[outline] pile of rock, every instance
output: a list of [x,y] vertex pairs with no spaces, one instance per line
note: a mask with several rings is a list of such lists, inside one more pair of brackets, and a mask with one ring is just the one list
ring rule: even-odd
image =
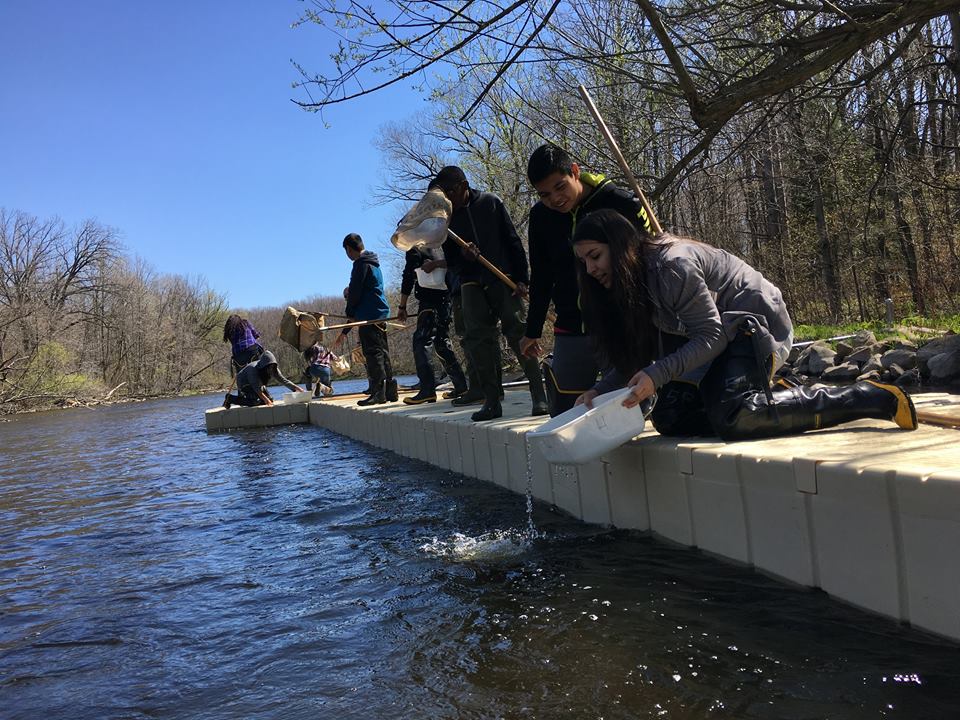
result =
[[864,380],[875,380],[892,383],[905,387],[923,385],[939,386],[960,385],[960,335],[949,334],[919,346],[908,341],[895,339],[879,341],[871,331],[860,331],[852,338],[836,342],[835,347],[825,341],[817,341],[802,348],[794,348],[780,374],[789,372],[830,382],[840,383]]

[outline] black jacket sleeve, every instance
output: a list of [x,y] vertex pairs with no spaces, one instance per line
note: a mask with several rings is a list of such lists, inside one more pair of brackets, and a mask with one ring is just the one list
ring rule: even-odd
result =
[[527,257],[521,240],[503,202],[498,199],[499,220],[501,237],[510,266],[507,273],[514,282],[528,284],[529,280]]
[[417,248],[412,248],[405,253],[405,265],[402,274],[401,289],[400,291],[402,295],[408,296],[412,294],[416,280],[416,275],[415,270],[421,266],[423,262],[422,256]]
[[539,338],[542,334],[543,325],[545,321],[554,286],[554,276],[551,260],[545,246],[548,239],[543,236],[543,226],[542,219],[535,206],[531,213],[528,231],[528,241],[530,256],[530,278],[528,315],[526,337]]

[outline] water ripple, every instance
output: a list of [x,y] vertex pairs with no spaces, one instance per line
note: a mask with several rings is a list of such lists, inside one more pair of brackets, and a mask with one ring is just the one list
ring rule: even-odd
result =
[[787,589],[757,574],[627,533],[584,527],[536,506],[537,538],[527,532],[524,498],[308,426],[256,429],[207,436],[201,414],[216,399],[196,398],[18,417],[0,427],[0,712],[4,720],[71,718],[549,718],[947,718],[960,716],[960,657],[957,647],[830,602],[823,593]]

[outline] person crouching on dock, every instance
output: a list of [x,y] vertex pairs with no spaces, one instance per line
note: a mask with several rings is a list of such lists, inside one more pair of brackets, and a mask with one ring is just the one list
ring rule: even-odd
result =
[[305,373],[307,387],[309,391],[312,380],[316,379],[316,387],[314,391],[314,397],[327,396],[333,395],[331,362],[340,359],[336,355],[319,343],[315,343],[303,351],[303,356],[308,364]]
[[591,406],[596,395],[627,385],[633,391],[622,403],[629,408],[658,395],[650,419],[660,434],[677,436],[714,435],[729,441],[777,436],[829,427],[861,418],[890,419],[903,429],[917,429],[917,415],[910,397],[898,387],[867,381],[844,387],[799,387],[771,390],[770,377],[784,361],[792,343],[792,325],[780,291],[751,266],[727,252],[699,242],[666,234],[651,239],[613,210],[598,210],[580,221],[573,236],[585,325],[614,369],[576,401]]
[[280,372],[276,358],[272,352],[264,351],[258,360],[249,363],[238,372],[236,380],[238,394],[227,394],[223,406],[228,409],[233,405],[247,406],[268,405],[274,405],[266,385],[275,382],[283,385],[294,392],[303,392],[302,388],[289,380]]

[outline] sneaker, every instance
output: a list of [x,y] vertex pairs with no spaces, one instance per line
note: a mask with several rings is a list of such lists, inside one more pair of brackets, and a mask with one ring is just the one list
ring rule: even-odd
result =
[[437,399],[436,393],[425,393],[421,391],[416,394],[416,395],[404,398],[403,403],[407,405],[417,405],[427,403],[435,403]]

